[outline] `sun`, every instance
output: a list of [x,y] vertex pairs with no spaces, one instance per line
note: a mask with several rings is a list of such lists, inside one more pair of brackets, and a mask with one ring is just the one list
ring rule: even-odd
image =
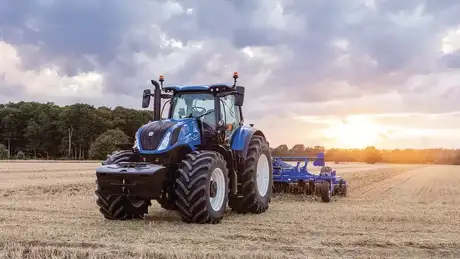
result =
[[332,140],[334,146],[341,148],[364,148],[367,146],[375,145],[380,139],[379,130],[379,126],[374,123],[368,119],[362,117],[358,117],[350,116],[344,121],[337,122],[330,125],[330,128],[325,131],[324,134],[326,138]]

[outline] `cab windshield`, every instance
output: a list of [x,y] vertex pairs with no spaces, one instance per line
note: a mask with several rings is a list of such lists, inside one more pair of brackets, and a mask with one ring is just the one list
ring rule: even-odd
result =
[[215,126],[214,100],[214,96],[208,93],[183,93],[175,96],[172,100],[172,107],[171,118],[175,119],[199,117],[202,122],[206,123],[210,126]]

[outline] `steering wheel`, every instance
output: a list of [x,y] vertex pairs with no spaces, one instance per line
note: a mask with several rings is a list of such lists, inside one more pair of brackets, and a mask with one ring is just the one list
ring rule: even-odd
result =
[[[196,106],[195,106],[191,108],[192,110],[192,112],[193,114],[196,110],[196,112],[202,114],[206,112],[208,110],[202,107]],[[201,112],[200,110],[201,108]]]

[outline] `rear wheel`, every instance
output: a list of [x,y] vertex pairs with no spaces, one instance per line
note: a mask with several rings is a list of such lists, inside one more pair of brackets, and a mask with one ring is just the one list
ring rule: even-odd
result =
[[273,183],[273,172],[272,161],[268,143],[266,141],[262,136],[253,136],[249,145],[248,152],[245,164],[245,170],[240,174],[241,184],[241,197],[230,197],[229,206],[238,213],[261,213],[267,210],[271,199]]
[[228,199],[229,182],[227,165],[225,160],[221,154],[213,151],[195,151],[187,155],[181,163],[178,170],[179,175],[176,181],[175,193],[177,197],[175,204],[178,211],[183,221],[190,223],[213,223],[211,224],[219,223],[223,217]]
[[[99,210],[102,215],[107,219],[114,220],[120,220],[142,218],[144,214],[148,213],[148,208],[151,204],[150,200],[140,199],[133,197],[129,197],[121,195],[113,195],[102,190],[98,185],[95,192],[97,196],[96,204],[99,206]],[[133,151],[126,150],[124,151],[117,152],[111,155],[102,163],[103,165],[116,164],[121,162],[125,162],[132,161],[134,155]]]

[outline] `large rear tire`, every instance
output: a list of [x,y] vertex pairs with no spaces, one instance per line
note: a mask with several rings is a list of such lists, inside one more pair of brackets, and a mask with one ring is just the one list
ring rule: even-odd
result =
[[268,208],[270,203],[273,189],[273,169],[271,156],[268,143],[263,136],[254,135],[252,138],[249,145],[247,157],[245,163],[245,168],[239,177],[241,180],[241,190],[240,190],[242,197],[231,197],[229,200],[229,205],[236,213],[255,213],[257,214],[265,212]]
[[[113,195],[109,193],[103,192],[98,185],[95,192],[97,196],[96,204],[99,206],[99,210],[102,215],[107,219],[112,220],[121,220],[142,218],[144,214],[148,213],[148,208],[151,204],[150,200],[138,199],[134,197],[129,197],[118,195]],[[102,164],[105,165],[114,164],[124,162],[132,161],[134,155],[133,151],[129,150],[123,150],[125,151],[116,152],[108,157]]]
[[220,153],[212,151],[194,151],[186,156],[181,162],[178,171],[179,175],[176,181],[175,193],[177,198],[175,203],[178,211],[183,221],[189,223],[196,223],[201,224],[208,223],[215,224],[220,222],[224,215],[228,199],[229,183],[227,164],[224,158]]

